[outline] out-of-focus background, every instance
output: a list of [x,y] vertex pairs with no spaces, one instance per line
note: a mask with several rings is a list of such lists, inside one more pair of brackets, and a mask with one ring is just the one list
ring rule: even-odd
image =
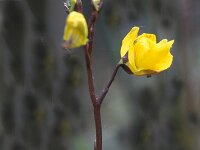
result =
[[[115,65],[120,60],[119,53],[122,39],[133,26],[140,26],[142,32],[156,33],[158,41],[164,38],[176,40],[171,51],[174,57],[173,65],[170,69],[150,78],[129,75],[120,70],[102,106],[103,138],[103,150],[200,150],[200,28],[200,0],[105,0],[103,9],[98,19],[95,40],[95,46],[93,54],[93,64],[96,93],[100,92],[107,82]],[[95,134],[92,106],[89,98],[83,48],[66,51],[61,48],[63,32],[66,16],[62,0],[0,0],[0,150],[92,150]],[[83,0],[84,14],[88,17],[90,10],[90,1]]]

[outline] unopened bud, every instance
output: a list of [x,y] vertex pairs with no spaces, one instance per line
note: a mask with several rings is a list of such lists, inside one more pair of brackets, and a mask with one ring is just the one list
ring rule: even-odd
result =
[[65,43],[65,48],[74,48],[79,47],[83,45],[87,45],[86,44],[88,40],[87,38],[88,36],[88,29],[87,24],[85,18],[81,13],[74,11],[68,15],[68,16],[66,20],[66,24],[65,26],[63,38],[65,40],[66,44]]
[[93,0],[92,3],[93,1],[93,5],[96,11],[99,11],[101,6],[101,0]]
[[68,12],[72,12],[73,11],[77,0],[66,0],[64,3],[64,5]]

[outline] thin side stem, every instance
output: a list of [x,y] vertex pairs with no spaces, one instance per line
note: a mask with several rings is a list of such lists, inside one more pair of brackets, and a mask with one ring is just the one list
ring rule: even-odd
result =
[[108,92],[111,85],[114,80],[117,73],[119,69],[122,65],[123,64],[117,64],[115,68],[109,81],[105,88],[103,89],[101,94],[100,95],[97,99],[97,100],[100,104],[101,105],[104,99]]

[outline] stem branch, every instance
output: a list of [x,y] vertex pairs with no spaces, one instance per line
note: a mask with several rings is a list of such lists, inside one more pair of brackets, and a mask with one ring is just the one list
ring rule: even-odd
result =
[[101,94],[100,95],[97,99],[97,100],[100,104],[101,105],[104,99],[108,92],[111,85],[114,80],[117,73],[117,72],[122,65],[123,64],[117,64],[115,68],[109,81],[105,88],[103,89]]

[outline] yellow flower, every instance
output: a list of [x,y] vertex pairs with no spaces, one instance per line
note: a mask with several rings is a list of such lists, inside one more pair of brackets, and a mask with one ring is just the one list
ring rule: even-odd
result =
[[66,42],[66,48],[74,48],[79,47],[83,45],[87,45],[86,44],[88,40],[87,38],[88,36],[88,29],[86,21],[84,17],[81,13],[73,11],[68,16],[66,20],[66,24],[65,26],[63,38]]
[[171,48],[174,42],[174,40],[169,41],[166,39],[164,39],[158,43],[156,43],[156,37],[154,34],[150,34],[144,33],[138,37],[139,27],[133,27],[131,30],[122,41],[121,52],[121,57],[123,58],[127,58],[126,62],[124,62],[125,64],[130,70],[133,74],[140,76],[145,75],[149,75],[158,73],[170,67],[172,63],[173,57],[170,52],[170,48]]

